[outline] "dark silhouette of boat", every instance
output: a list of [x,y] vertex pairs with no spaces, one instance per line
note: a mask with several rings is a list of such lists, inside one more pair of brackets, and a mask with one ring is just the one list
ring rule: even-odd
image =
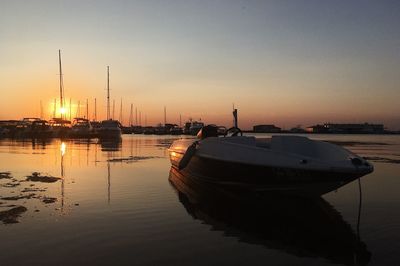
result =
[[15,130],[14,137],[21,138],[49,138],[53,137],[55,132],[51,125],[50,125],[48,121],[38,118],[23,118],[22,120],[17,123]]
[[91,122],[87,119],[83,118],[75,118],[72,124],[71,130],[69,136],[69,137],[74,138],[92,138],[96,136],[96,134],[93,127],[92,126]]

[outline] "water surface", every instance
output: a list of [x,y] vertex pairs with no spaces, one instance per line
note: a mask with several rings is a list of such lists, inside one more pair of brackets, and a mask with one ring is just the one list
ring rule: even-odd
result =
[[[167,148],[176,137],[162,136],[124,135],[122,141],[114,143],[82,140],[52,140],[46,141],[0,140],[0,172],[9,172],[0,176],[0,212],[23,206],[26,210],[20,208],[14,218],[0,222],[0,265],[54,264],[67,265],[97,264],[148,265],[266,265],[321,265],[342,264],[395,265],[399,262],[400,234],[400,136],[380,135],[311,135],[312,138],[332,141],[370,159],[375,167],[375,172],[361,179],[362,197],[361,213],[359,217],[360,204],[359,183],[355,181],[338,190],[327,194],[319,202],[295,201],[288,199],[269,199],[262,203],[242,206],[242,200],[228,199],[207,189],[193,190],[182,187],[170,170]],[[31,174],[61,178],[52,182],[26,181]],[[351,253],[358,254],[355,259],[351,261]]]

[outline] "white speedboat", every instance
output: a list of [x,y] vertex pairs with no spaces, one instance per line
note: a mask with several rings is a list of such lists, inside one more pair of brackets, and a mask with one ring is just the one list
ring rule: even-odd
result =
[[314,140],[299,136],[273,136],[269,139],[260,139],[250,136],[235,136],[241,131],[237,128],[232,137],[217,137],[217,129],[203,128],[199,135],[203,135],[201,140],[190,139],[182,139],[174,141],[169,149],[170,159],[173,167],[182,171],[186,171],[197,177],[202,181],[233,188],[245,188],[260,192],[286,192],[304,195],[318,196],[334,190],[352,181],[373,171],[373,166],[363,158],[339,146],[327,142]]

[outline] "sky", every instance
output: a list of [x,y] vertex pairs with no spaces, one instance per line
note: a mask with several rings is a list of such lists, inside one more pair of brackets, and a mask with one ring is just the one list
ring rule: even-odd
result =
[[190,118],[216,124],[230,126],[232,122],[232,103],[239,111],[239,126],[247,130],[256,124],[273,124],[286,129],[300,124],[304,127],[325,122],[359,123],[363,122],[382,123],[390,129],[400,130],[400,1],[373,1],[281,0],[271,1],[197,0],[90,1],[86,0],[76,1],[31,1],[1,0],[0,8],[0,119],[19,119],[23,117],[39,116],[42,102],[44,118],[52,116],[54,99],[59,97],[58,49],[62,54],[63,79],[67,103],[72,102],[72,116],[76,115],[79,100],[81,115],[86,113],[86,98],[89,103],[89,117],[93,119],[94,99],[97,99],[97,118],[104,119],[106,115],[106,102],[107,66],[110,66],[110,79],[111,99],[115,101],[115,118],[119,118],[120,103],[122,98],[123,120],[127,124],[131,103],[142,115],[142,124],[153,125],[164,121],[164,105],[167,110],[167,122],[179,123],[179,114],[184,122]]

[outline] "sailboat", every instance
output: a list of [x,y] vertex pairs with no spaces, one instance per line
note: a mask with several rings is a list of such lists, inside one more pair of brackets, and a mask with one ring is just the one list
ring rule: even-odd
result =
[[110,116],[110,100],[109,79],[109,66],[107,66],[107,119],[102,121],[101,124],[100,128],[98,130],[99,138],[102,139],[112,139],[117,140],[121,139],[121,125],[119,121],[117,120],[113,120]]
[[[65,100],[64,93],[63,78],[62,69],[61,56],[61,52],[59,49],[59,74],[60,78],[59,82],[60,96],[60,117],[53,117],[49,122],[52,128],[53,128],[54,134],[57,137],[64,137],[68,136],[70,129],[71,121],[67,120],[65,117]],[[56,107],[56,101],[54,107],[55,109]],[[56,113],[56,109],[53,110],[55,110],[54,114]]]

